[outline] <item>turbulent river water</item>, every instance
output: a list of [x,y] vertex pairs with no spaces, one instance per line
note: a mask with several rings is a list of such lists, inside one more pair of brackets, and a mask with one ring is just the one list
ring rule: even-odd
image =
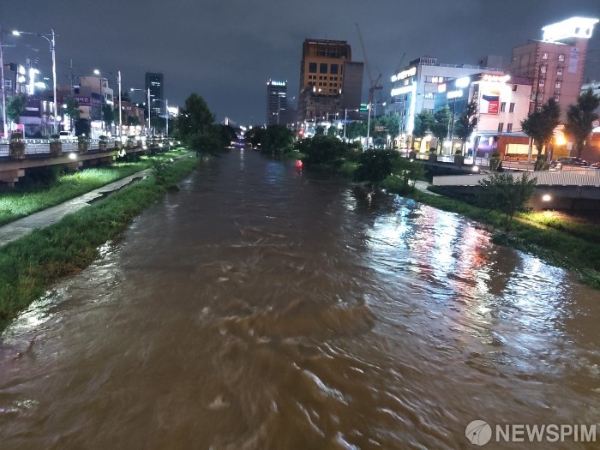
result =
[[[578,283],[570,273],[546,264],[535,257],[491,244],[488,233],[469,220],[403,198],[356,188],[342,180],[333,180],[298,170],[292,162],[271,161],[249,150],[234,150],[220,158],[201,162],[197,171],[173,193],[141,215],[119,243],[104,246],[101,257],[85,271],[54,286],[3,332],[0,342],[0,449],[476,449],[464,433],[474,419],[488,422],[478,439],[491,440],[485,448],[599,448],[585,433],[567,435],[570,426],[590,433],[600,420],[600,293]],[[553,424],[565,432],[554,443],[551,433],[534,442],[520,427]]]

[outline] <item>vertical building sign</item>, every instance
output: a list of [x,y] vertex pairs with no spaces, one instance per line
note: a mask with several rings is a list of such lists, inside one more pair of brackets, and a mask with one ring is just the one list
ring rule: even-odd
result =
[[495,86],[490,83],[482,87],[482,92],[480,104],[480,112],[484,114],[499,114],[499,113],[500,86]]
[[579,52],[578,48],[574,47],[571,49],[571,53],[569,59],[569,67],[568,69],[569,73],[577,73],[577,70],[579,58]]

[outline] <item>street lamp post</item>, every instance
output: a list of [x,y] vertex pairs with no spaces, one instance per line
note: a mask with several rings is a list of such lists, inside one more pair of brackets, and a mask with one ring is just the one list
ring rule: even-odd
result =
[[[146,88],[147,94],[147,106],[148,116],[147,120],[148,124],[147,135],[149,135],[151,127],[150,122],[151,111],[150,94],[150,88],[148,88],[147,90]],[[135,88],[131,88],[131,91],[144,91],[144,89]]]
[[[49,36],[44,34],[32,32],[18,31],[17,30],[13,31],[13,35],[19,36],[21,34],[29,34],[36,35],[43,38],[47,40],[50,45],[50,49],[52,57],[53,86],[53,124],[54,134],[58,134],[57,119],[58,112],[57,103],[57,90],[56,67],[55,42],[55,34],[53,29],[51,29],[51,33]],[[4,86],[2,86],[2,90],[4,93]]]
[[7,138],[6,107],[5,81],[4,74],[3,46],[2,37],[2,31],[0,27],[0,73],[1,81],[2,107],[3,133],[3,137],[6,139]]
[[119,99],[119,131],[118,135],[120,139],[122,136],[122,114],[121,93],[121,73],[122,72],[118,71],[118,79]]

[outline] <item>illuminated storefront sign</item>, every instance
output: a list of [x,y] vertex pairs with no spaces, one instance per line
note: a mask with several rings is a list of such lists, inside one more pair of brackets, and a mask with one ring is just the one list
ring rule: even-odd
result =
[[506,82],[510,79],[510,75],[505,75],[487,74],[483,74],[481,78],[481,81],[487,82],[500,83]]
[[413,91],[415,85],[408,85],[410,86],[405,86],[398,88],[392,89],[391,94],[391,96],[398,96],[403,94],[408,93]]
[[273,86],[286,86],[286,82],[284,81],[276,81],[270,80],[268,84],[272,85]]
[[463,93],[463,91],[461,90],[456,90],[454,91],[449,91],[447,94],[447,99],[453,99],[462,97]]
[[417,68],[416,67],[412,67],[395,75],[391,77],[391,81],[394,82],[404,79],[411,76],[415,76],[417,72]]

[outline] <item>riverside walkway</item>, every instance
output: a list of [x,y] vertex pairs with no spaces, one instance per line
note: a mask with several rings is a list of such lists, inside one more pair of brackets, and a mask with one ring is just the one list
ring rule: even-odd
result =
[[108,195],[130,184],[147,176],[150,169],[146,169],[122,179],[99,188],[55,206],[32,214],[2,226],[0,226],[0,246],[5,245],[30,233],[36,229],[45,227],[56,223],[69,214],[77,211]]

